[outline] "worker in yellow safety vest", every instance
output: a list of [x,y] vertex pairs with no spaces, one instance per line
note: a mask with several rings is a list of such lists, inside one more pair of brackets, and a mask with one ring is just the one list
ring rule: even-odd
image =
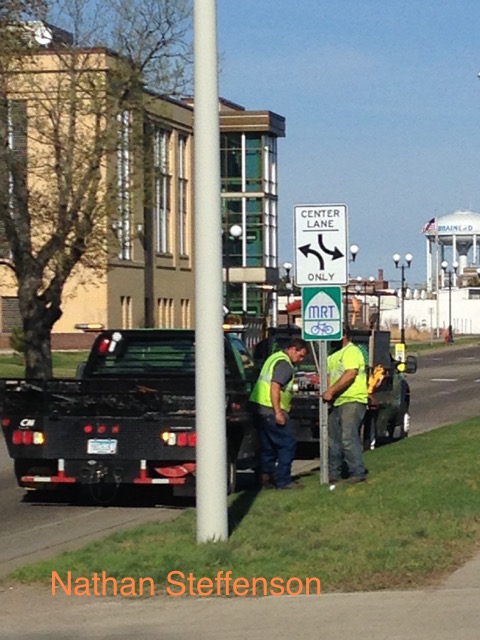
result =
[[257,381],[250,395],[250,403],[260,443],[260,462],[261,484],[262,488],[293,489],[301,488],[301,484],[293,482],[291,474],[291,467],[296,453],[296,436],[289,417],[289,412],[291,407],[294,370],[295,365],[300,364],[306,356],[308,348],[308,343],[299,337],[292,337],[286,348],[271,355],[264,363]]

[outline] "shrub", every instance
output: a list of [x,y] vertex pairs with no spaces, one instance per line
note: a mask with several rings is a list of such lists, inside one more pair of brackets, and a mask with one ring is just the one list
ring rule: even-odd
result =
[[14,327],[11,332],[10,339],[10,345],[15,353],[24,355],[25,351],[25,339],[24,335],[23,328],[19,327]]

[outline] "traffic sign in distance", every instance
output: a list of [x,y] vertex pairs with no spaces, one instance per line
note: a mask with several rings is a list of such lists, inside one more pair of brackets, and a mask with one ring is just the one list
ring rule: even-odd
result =
[[322,205],[298,205],[294,206],[295,230],[295,283],[299,286],[344,285],[348,283],[347,218],[347,206],[343,204],[324,204]]

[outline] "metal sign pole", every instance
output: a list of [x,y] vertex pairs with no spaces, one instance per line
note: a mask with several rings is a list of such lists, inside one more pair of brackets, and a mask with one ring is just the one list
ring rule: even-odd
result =
[[319,440],[320,444],[320,480],[321,484],[328,484],[329,477],[328,464],[328,407],[327,403],[323,402],[322,397],[327,388],[327,341],[319,341],[320,369],[319,402],[319,424],[320,436]]

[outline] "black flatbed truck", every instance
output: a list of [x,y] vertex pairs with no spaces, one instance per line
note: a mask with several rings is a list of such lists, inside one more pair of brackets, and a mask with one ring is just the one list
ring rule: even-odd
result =
[[[3,432],[19,486],[32,489],[57,488],[82,485],[111,487],[156,485],[172,487],[174,495],[194,495],[196,466],[195,397],[195,334],[193,330],[106,330],[97,337],[78,379],[54,379],[43,381],[16,379],[0,379],[0,411]],[[255,378],[253,363],[249,364],[241,353],[242,345],[238,338],[225,334],[227,461],[228,486],[230,492],[235,489],[236,465],[253,466],[256,452],[256,439],[248,411],[248,396]]]

